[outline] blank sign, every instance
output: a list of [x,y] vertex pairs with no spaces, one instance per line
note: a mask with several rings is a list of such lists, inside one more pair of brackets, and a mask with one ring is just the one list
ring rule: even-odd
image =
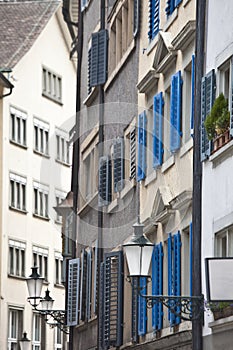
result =
[[233,258],[206,258],[206,271],[207,293],[207,298],[209,302],[228,301],[233,301]]

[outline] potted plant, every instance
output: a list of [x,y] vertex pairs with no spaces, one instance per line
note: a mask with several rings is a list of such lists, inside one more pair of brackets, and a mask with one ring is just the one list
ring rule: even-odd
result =
[[215,100],[209,115],[206,118],[204,124],[207,134],[209,140],[213,140],[214,147],[214,151],[215,151],[229,141],[230,138],[229,133],[230,117],[230,113],[228,109],[228,100],[224,96],[222,92]]
[[215,320],[217,320],[221,318],[229,317],[229,316],[233,315],[233,304],[232,304],[228,302],[219,302],[217,303],[210,303],[209,307],[213,314]]

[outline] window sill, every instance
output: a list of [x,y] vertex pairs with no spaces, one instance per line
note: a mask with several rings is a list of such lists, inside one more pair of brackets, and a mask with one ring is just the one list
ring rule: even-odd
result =
[[84,215],[89,209],[89,207],[95,207],[95,206],[97,203],[98,196],[98,192],[94,192],[96,193],[92,196],[92,198],[88,199],[90,200],[86,202],[80,209],[77,214],[80,215]]
[[225,160],[230,157],[232,157],[233,141],[232,139],[231,141],[226,144],[219,149],[209,157],[209,161],[211,161],[212,162],[214,167],[218,166],[219,165]]
[[122,57],[120,61],[115,68],[108,79],[104,87],[105,92],[109,87],[120,71],[123,67],[123,66],[127,60],[129,56],[134,49],[136,45],[135,39],[133,39],[127,50]]
[[62,225],[62,221],[56,220],[54,220],[55,224],[60,225]]
[[164,173],[175,164],[175,158],[173,154],[168,160],[163,163],[161,170],[162,173]]
[[62,106],[63,104],[61,100],[54,98],[48,94],[47,94],[44,92],[42,92],[42,96],[49,99],[50,100]]
[[12,206],[9,206],[9,209],[13,211],[15,211],[22,214],[26,215],[28,212],[28,211],[22,209],[16,208]]
[[233,316],[229,316],[229,317],[222,318],[218,320],[208,323],[208,327],[212,329],[213,332],[219,332],[228,330],[232,330],[233,328]]
[[48,159],[50,158],[50,156],[44,153],[34,149],[33,152],[38,155]]
[[59,283],[54,283],[54,287],[61,289],[64,289],[65,288],[63,284]]
[[91,93],[89,93],[87,97],[83,102],[83,104],[87,106],[87,107],[91,106],[92,103],[95,98],[96,98],[98,90],[97,86],[95,86],[94,88],[93,86]]
[[144,185],[145,185],[146,188],[150,183],[151,183],[156,180],[157,176],[157,171],[155,170],[153,170],[151,174],[146,177]]
[[44,220],[45,221],[49,221],[50,220],[49,217],[45,217],[35,213],[33,213],[33,217]]
[[11,278],[19,280],[25,281],[26,277],[24,276],[19,276],[12,274],[8,273],[8,277]]
[[130,180],[126,181],[125,182],[125,187],[123,189],[120,193],[120,198],[122,199],[136,186],[136,182],[135,179]]
[[190,151],[193,147],[193,139],[192,137],[181,147],[180,152],[180,158],[181,158]]
[[28,147],[27,146],[17,142],[18,141],[10,140],[10,143],[23,149],[27,150]]
[[107,208],[107,213],[111,213],[114,212],[114,208],[115,210],[118,206],[118,199],[117,198],[109,204]]
[[55,159],[56,162],[69,168],[71,167],[71,164],[68,163],[60,160],[59,159]]
[[183,7],[186,7],[187,5],[191,0],[184,0],[183,5]]

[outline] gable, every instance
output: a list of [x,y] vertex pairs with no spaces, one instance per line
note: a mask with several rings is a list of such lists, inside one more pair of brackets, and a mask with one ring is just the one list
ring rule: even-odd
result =
[[160,186],[157,191],[155,197],[154,201],[151,215],[153,219],[154,218],[159,217],[164,211],[165,210],[170,208],[170,201],[171,201],[173,197],[169,187],[167,186]]
[[176,52],[171,42],[172,42],[172,37],[171,33],[167,32],[164,32],[160,31],[158,35],[159,35],[158,39],[158,43],[154,58],[153,64],[153,68],[158,72],[162,71],[166,66],[168,66],[173,58],[175,58]]

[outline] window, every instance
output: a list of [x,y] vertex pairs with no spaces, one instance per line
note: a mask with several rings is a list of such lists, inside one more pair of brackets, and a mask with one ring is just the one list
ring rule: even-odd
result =
[[126,180],[131,179],[135,179],[136,177],[136,127],[132,124],[126,129],[125,136],[125,178]]
[[61,103],[62,99],[62,79],[60,76],[44,67],[43,66],[42,75],[42,95],[47,97],[57,102]]
[[183,137],[183,141],[186,142],[190,139],[191,131],[191,124],[192,104],[192,93],[193,93],[192,89],[193,77],[192,64],[190,63],[184,70],[184,98],[182,102],[183,102],[183,118],[182,123]]
[[168,16],[170,16],[178,5],[180,4],[182,0],[167,0],[167,6],[165,10],[166,10],[167,17]]
[[[66,197],[66,192],[58,190],[55,190],[56,202],[56,203],[57,208]],[[57,213],[56,214],[56,222],[58,223],[62,223],[62,216]]]
[[[163,295],[163,247],[161,242],[154,247],[152,258],[152,295]],[[162,303],[157,303],[153,306],[152,311],[152,326],[155,331],[162,329],[163,325],[163,307]]]
[[48,199],[49,187],[47,186],[34,181],[33,183],[34,193],[34,215],[37,216],[45,218],[48,218]]
[[82,12],[84,9],[85,11],[85,9],[88,5],[88,1],[90,0],[82,0],[81,5]]
[[137,176],[137,181],[141,181],[141,180],[145,179],[146,169],[146,154],[147,138],[146,122],[147,123],[146,113],[144,110],[138,117],[138,141],[137,139],[138,145],[138,157]]
[[78,317],[79,303],[80,273],[80,258],[75,258],[77,259],[73,259],[69,260],[68,278],[67,299],[67,303],[66,307],[67,311],[67,325],[70,326],[74,326],[78,324]]
[[85,320],[89,320],[91,317],[91,302],[92,292],[91,294],[92,288],[92,251],[88,249],[89,250],[82,250],[81,259],[81,275],[80,296],[80,320],[85,321]]
[[163,145],[164,145],[163,149],[164,153],[163,154],[163,162],[167,162],[165,161],[168,160],[171,155],[170,148],[170,110],[171,92],[171,88],[170,86],[166,89],[165,93],[164,112],[163,132]]
[[114,141],[113,146],[113,175],[114,185],[113,183],[114,188],[114,192],[119,192],[123,189],[124,185],[124,139],[122,138],[118,138]]
[[232,89],[230,80],[231,62],[229,59],[228,61],[223,64],[219,69],[219,93],[220,95],[221,91],[228,100],[229,106],[230,108],[231,95],[231,91]]
[[111,74],[115,68],[120,62],[122,58],[127,51],[135,36],[137,34],[139,22],[138,0],[124,0],[120,8],[117,13],[115,13],[111,22],[110,27],[110,35],[109,46],[110,44],[109,53],[109,70]]
[[73,223],[73,219],[74,215],[72,210],[70,213],[68,213],[65,219],[65,227],[64,232],[62,235],[62,246],[63,248],[62,255],[66,257],[71,257],[72,255],[72,241]]
[[98,188],[99,192],[99,206],[103,206],[107,205],[111,202],[112,198],[112,184],[111,173],[112,175],[111,168],[111,161],[109,157],[108,156],[104,156],[99,159],[99,184]]
[[13,276],[25,277],[25,254],[26,244],[18,241],[10,240],[9,241],[9,274]]
[[148,34],[149,40],[153,40],[154,38],[157,34],[159,30],[159,22],[160,24],[159,12],[160,0],[149,0],[149,29]]
[[10,173],[10,208],[13,208],[22,211],[26,212],[26,178],[16,174]]
[[57,327],[55,327],[55,347],[54,345],[55,350],[62,349],[63,347],[63,335],[61,329]]
[[38,272],[40,275],[42,277],[46,280],[44,281],[48,281],[48,249],[40,247],[34,246],[33,247],[33,265],[31,266],[37,266],[38,268]]
[[215,239],[215,255],[218,257],[233,257],[233,227],[229,227],[229,228],[223,231],[216,234]]
[[56,131],[56,159],[61,162],[68,165],[70,164],[70,146],[68,134],[64,131],[60,129],[57,128]]
[[41,154],[48,156],[49,152],[49,124],[37,118],[34,118],[34,151],[35,151]]
[[61,285],[62,284],[64,280],[63,265],[63,258],[61,253],[55,252],[55,284]]
[[182,86],[181,71],[179,71],[171,77],[171,91],[170,112],[170,148],[171,152],[175,152],[180,148],[181,138],[181,114],[182,92]]
[[[163,149],[163,99],[162,92],[161,92],[154,96],[153,111],[153,167],[156,168],[161,165],[162,165]],[[152,148],[151,146],[150,149]]]
[[42,329],[46,326],[42,325],[46,323],[44,321],[43,323],[41,316],[38,314],[33,314],[33,323],[32,342],[32,350],[41,350],[45,348],[45,338],[43,335],[44,331],[46,330]]
[[18,350],[18,340],[22,338],[23,326],[23,311],[21,310],[10,308],[9,310],[8,329],[8,350]]
[[13,142],[23,146],[26,146],[27,142],[26,127],[27,117],[26,113],[23,112],[18,110],[11,106],[10,111],[10,140]]

